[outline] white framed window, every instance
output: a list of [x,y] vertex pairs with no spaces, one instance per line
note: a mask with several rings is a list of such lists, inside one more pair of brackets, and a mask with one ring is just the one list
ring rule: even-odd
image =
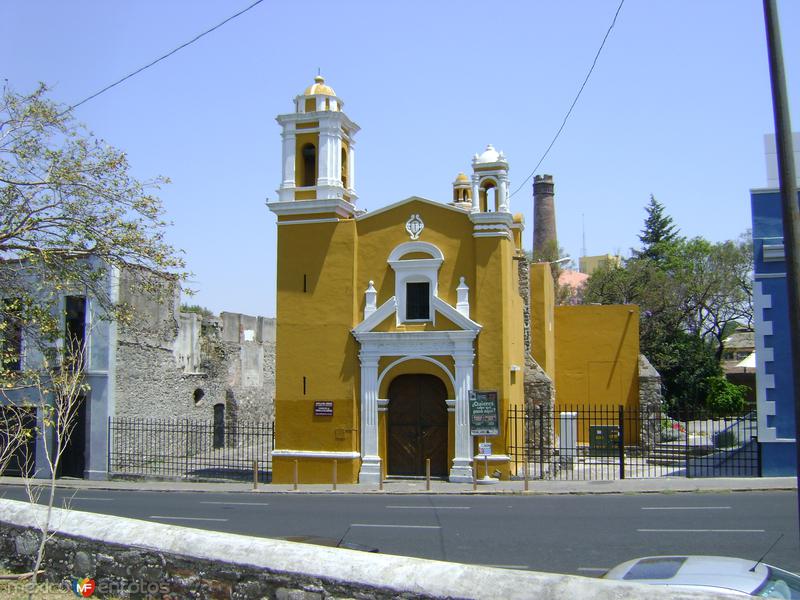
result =
[[[435,322],[435,315],[433,309],[433,298],[438,295],[438,271],[444,259],[442,252],[435,246],[426,242],[415,241],[401,244],[394,249],[389,257],[388,262],[395,272],[395,294],[397,301],[397,323],[416,322]],[[403,259],[410,254],[416,255],[425,254],[430,258],[415,258]]]

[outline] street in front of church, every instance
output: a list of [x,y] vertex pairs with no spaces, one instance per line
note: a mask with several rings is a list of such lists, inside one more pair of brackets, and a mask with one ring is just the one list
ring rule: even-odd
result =
[[[57,503],[68,501],[73,510],[102,513],[154,522],[260,537],[317,536],[375,547],[382,553],[515,569],[598,576],[616,564],[635,557],[658,554],[716,554],[758,559],[782,533],[786,534],[769,553],[766,561],[789,570],[800,571],[800,549],[797,542],[796,491],[784,490],[622,494],[596,493],[545,495],[500,494],[308,493],[153,491],[60,488]],[[25,499],[23,487],[2,485],[0,495],[8,499]],[[604,491],[605,487],[584,483],[588,491]]]

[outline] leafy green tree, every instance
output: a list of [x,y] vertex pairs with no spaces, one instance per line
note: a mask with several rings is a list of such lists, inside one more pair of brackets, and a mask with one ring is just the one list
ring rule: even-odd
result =
[[585,302],[610,303],[635,303],[641,306],[640,338],[642,351],[661,374],[668,406],[673,410],[703,407],[707,397],[707,378],[721,376],[719,364],[724,348],[725,335],[735,323],[749,324],[752,320],[752,253],[749,233],[744,234],[739,240],[713,243],[699,237],[688,239],[679,236],[677,228],[663,206],[651,197],[641,238],[642,248],[633,252],[633,256],[620,267],[609,267],[596,271],[588,281],[584,296]]
[[[111,292],[110,277],[120,271],[137,290],[159,297],[172,293],[176,280],[184,276],[184,263],[178,252],[165,240],[166,223],[160,200],[151,193],[167,180],[159,178],[141,182],[132,176],[126,156],[74,122],[71,113],[46,98],[47,88],[42,84],[30,94],[20,94],[5,85],[0,102],[0,347],[0,403],[15,406],[3,411],[1,441],[14,440],[17,449],[36,433],[38,446],[43,449],[50,472],[47,517],[41,525],[33,583],[53,527],[50,518],[59,463],[75,426],[77,412],[88,389],[83,373],[86,346],[64,332],[62,322],[65,316],[61,298],[69,293],[89,296],[97,310],[93,316],[129,322],[133,308],[119,304]],[[24,415],[33,410],[52,435],[26,427]],[[20,339],[36,360],[20,361]],[[39,488],[27,484],[32,503],[38,501]],[[7,452],[0,454],[0,467],[7,463]]]
[[[117,304],[109,294],[108,277],[112,269],[127,269],[137,288],[157,295],[170,293],[176,277],[162,277],[163,272],[183,277],[184,262],[179,253],[165,240],[166,223],[161,202],[152,192],[167,180],[161,177],[142,182],[132,176],[125,153],[109,145],[75,122],[69,111],[47,99],[47,88],[42,84],[30,94],[20,94],[5,85],[0,102],[0,277],[0,295],[6,300],[0,304],[0,336],[8,341],[11,325],[22,324],[27,344],[38,338],[51,342],[60,336],[59,297],[74,290],[92,296],[110,318],[124,320],[130,316],[129,307]],[[13,344],[4,343],[3,364],[9,364]],[[10,374],[8,370],[0,374],[1,381]]]
[[721,417],[736,416],[742,414],[746,407],[747,386],[734,384],[729,381],[723,376],[707,378],[705,387],[707,391],[706,406],[715,417]]
[[647,215],[639,239],[642,244],[642,249],[635,254],[639,258],[654,260],[658,262],[663,260],[673,244],[680,239],[679,232],[671,216],[665,214],[664,206],[651,194],[649,203],[645,208]]

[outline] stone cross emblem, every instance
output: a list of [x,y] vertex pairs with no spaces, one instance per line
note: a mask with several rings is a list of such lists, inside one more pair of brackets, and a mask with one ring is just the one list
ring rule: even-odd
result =
[[407,222],[405,226],[406,231],[409,233],[411,240],[417,240],[420,234],[424,228],[424,224],[419,215],[420,214],[412,214],[410,218]]

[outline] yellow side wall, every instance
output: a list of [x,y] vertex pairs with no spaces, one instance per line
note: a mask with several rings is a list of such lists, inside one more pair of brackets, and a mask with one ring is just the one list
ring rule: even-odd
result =
[[530,316],[532,356],[551,379],[555,379],[556,367],[555,334],[554,311],[555,305],[554,288],[550,265],[546,263],[531,263],[529,267],[530,291]]
[[[475,287],[476,301],[471,307],[471,317],[484,327],[477,339],[475,365],[474,388],[480,390],[498,390],[499,401],[500,435],[486,438],[492,445],[492,455],[507,454],[507,443],[511,441],[506,430],[509,405],[520,405],[523,401],[523,389],[521,372],[512,372],[512,365],[524,366],[522,336],[522,303],[518,291],[518,279],[514,260],[515,250],[513,243],[505,237],[474,237],[475,255]],[[507,462],[490,462],[490,471],[499,470],[501,479],[508,479],[510,466]],[[484,440],[473,438],[473,457],[477,452],[477,443]]]
[[[354,318],[354,292],[353,281],[356,251],[355,225],[353,221],[280,226],[278,237],[277,309],[276,404],[276,448],[284,450],[357,451],[359,446],[357,394],[357,345],[350,332]],[[331,481],[332,461],[303,459],[301,481]],[[273,481],[281,483],[292,482],[294,461],[275,457]],[[334,417],[313,417],[314,400],[334,401]],[[348,472],[359,468],[340,466]]]
[[578,306],[559,306],[555,308],[556,402],[562,405],[571,404],[612,407],[622,405],[629,409],[638,409],[639,398],[638,371],[639,339],[639,308],[633,305]]

